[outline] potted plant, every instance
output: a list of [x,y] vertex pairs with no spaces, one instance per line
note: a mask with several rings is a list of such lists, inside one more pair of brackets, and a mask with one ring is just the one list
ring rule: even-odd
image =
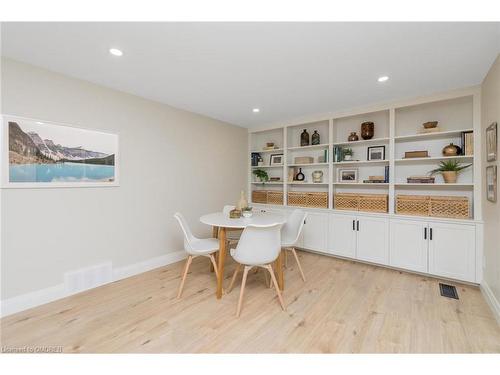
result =
[[252,207],[245,207],[243,208],[242,209],[242,216],[246,218],[248,218],[252,216]]
[[435,169],[430,172],[431,175],[441,173],[446,184],[447,183],[454,183],[457,181],[457,177],[458,173],[467,168],[471,166],[472,164],[465,165],[461,165],[456,159],[451,160],[441,161],[438,168]]
[[350,148],[345,148],[347,149],[343,149],[343,152],[344,160],[348,161],[352,160],[353,152],[354,151]]
[[261,182],[267,182],[269,179],[269,177],[266,171],[261,169],[256,169],[252,171],[254,172],[253,173],[260,181]]

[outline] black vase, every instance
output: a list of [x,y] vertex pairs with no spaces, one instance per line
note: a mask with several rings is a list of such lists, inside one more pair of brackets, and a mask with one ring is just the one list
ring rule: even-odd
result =
[[316,131],[318,130],[314,130],[314,132],[311,138],[312,138],[312,140],[311,144],[314,145],[319,145],[320,143],[320,136],[318,132]]
[[305,178],[304,174],[302,172],[301,168],[299,168],[299,171],[296,176],[296,180],[299,181],[303,181]]
[[303,146],[308,146],[310,143],[310,138],[309,134],[305,128],[301,134],[300,145]]

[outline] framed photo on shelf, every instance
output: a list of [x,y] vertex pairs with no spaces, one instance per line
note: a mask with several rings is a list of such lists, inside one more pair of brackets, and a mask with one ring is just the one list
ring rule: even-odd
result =
[[497,122],[495,122],[486,128],[486,144],[487,160],[488,162],[492,161],[496,161],[497,157]]
[[497,201],[497,166],[489,166],[487,167],[486,168],[486,179],[487,197],[488,201],[490,201],[494,203]]
[[270,156],[270,166],[279,166],[283,165],[283,154],[274,154]]
[[356,168],[339,168],[337,171],[337,178],[338,182],[349,183],[357,183],[358,181],[358,169]]
[[385,146],[372,146],[367,148],[367,159],[368,161],[373,160],[385,160]]

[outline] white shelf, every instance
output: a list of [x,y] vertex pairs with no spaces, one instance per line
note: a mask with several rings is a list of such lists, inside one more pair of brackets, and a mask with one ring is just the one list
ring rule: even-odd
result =
[[338,165],[359,164],[388,164],[389,162],[389,160],[357,160],[358,161],[354,160],[353,161],[349,161],[333,162],[334,165]]
[[283,181],[278,182],[274,182],[268,181],[270,182],[251,182],[251,184],[255,184],[268,185],[283,185]]
[[390,184],[388,183],[372,183],[356,182],[352,183],[348,182],[333,182],[334,185],[340,185],[361,186],[359,185],[368,186],[387,186]]
[[300,146],[294,147],[290,147],[287,149],[292,151],[295,150],[304,150],[320,148],[324,148],[329,147],[329,144],[319,144],[318,145]]
[[441,188],[439,187],[471,187],[471,188],[475,185],[472,183],[395,183],[395,186],[409,186],[416,187],[414,186],[430,188],[435,187]]
[[408,141],[424,139],[441,138],[460,136],[462,132],[469,132],[474,130],[472,129],[463,129],[459,130],[456,130],[439,132],[427,133],[416,134],[399,136],[394,137],[395,141]]
[[454,156],[448,157],[444,156],[436,157],[429,157],[411,158],[407,158],[395,159],[396,164],[397,163],[417,162],[424,161],[436,161],[452,159],[463,160],[473,159],[475,155],[457,155],[459,156]]
[[357,145],[373,143],[387,143],[389,142],[389,138],[387,138],[383,137],[385,138],[380,138],[365,140],[361,139],[357,141],[351,141],[336,143],[332,144],[335,146],[350,145]]
[[328,183],[324,182],[320,183],[308,182],[300,182],[296,181],[294,182],[287,182],[288,185],[328,185]]
[[300,167],[317,166],[328,166],[329,163],[304,163],[302,164],[287,164],[288,167]]
[[250,167],[254,169],[263,168],[283,168],[283,165],[274,165],[272,166],[252,166]]
[[285,150],[282,148],[278,148],[280,149],[264,150],[256,150],[250,151],[250,154],[255,153],[265,153],[278,152],[282,152]]

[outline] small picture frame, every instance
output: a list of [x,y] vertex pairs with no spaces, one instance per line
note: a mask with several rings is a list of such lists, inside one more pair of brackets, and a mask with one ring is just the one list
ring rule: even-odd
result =
[[487,127],[486,132],[486,145],[487,161],[489,162],[498,160],[497,159],[497,151],[498,147],[497,136],[497,122],[493,122],[490,126]]
[[497,199],[497,167],[496,165],[494,166],[490,166],[486,167],[486,187],[487,191],[486,192],[487,200],[491,202],[496,203]]
[[337,171],[337,178],[338,182],[345,183],[357,183],[358,181],[358,169],[356,168],[339,168]]
[[367,148],[367,159],[368,161],[375,160],[385,160],[385,146],[372,146]]
[[283,159],[284,155],[282,154],[272,154],[270,157],[270,166],[279,166],[283,165]]

